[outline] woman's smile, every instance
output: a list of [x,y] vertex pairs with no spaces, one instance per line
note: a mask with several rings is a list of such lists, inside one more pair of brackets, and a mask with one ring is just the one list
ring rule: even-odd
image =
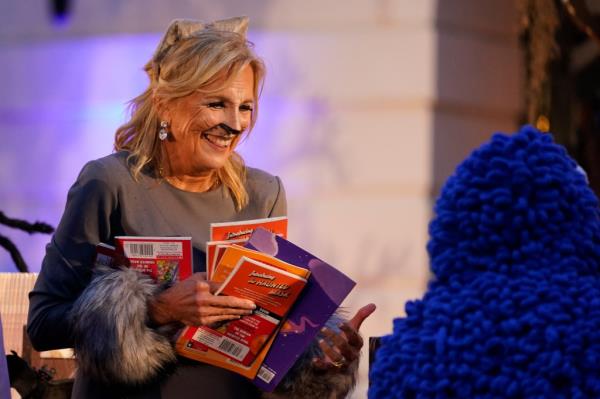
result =
[[227,138],[222,137],[224,136],[219,136],[206,133],[202,133],[201,138],[207,141],[211,145],[223,150],[228,148],[233,140],[233,137]]
[[222,150],[229,148],[234,139],[237,135],[230,132],[226,132],[221,126],[216,126],[201,133],[201,138],[206,141],[210,144],[217,147],[217,149]]

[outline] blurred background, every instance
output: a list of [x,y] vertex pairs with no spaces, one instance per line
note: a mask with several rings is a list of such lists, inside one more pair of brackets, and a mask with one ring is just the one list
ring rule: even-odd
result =
[[[144,89],[148,82],[142,70],[171,19],[184,17],[208,21],[245,14],[251,18],[249,37],[269,68],[257,126],[240,150],[248,164],[282,176],[289,198],[290,239],[346,272],[359,284],[344,305],[352,312],[371,301],[379,308],[362,326],[365,337],[391,333],[393,318],[403,315],[405,300],[421,297],[428,279],[427,230],[437,192],[460,160],[496,131],[512,132],[525,121],[554,132],[597,182],[593,168],[597,150],[600,62],[594,15],[598,1],[507,0],[343,0],[226,0],[216,1],[188,0],[52,0],[32,2],[0,2],[0,210],[9,217],[58,224],[70,186],[86,161],[111,153],[115,129],[126,120],[126,103]],[[32,272],[38,272],[49,237],[0,226],[0,234],[14,242]],[[17,272],[10,255],[0,247],[0,272]],[[367,364],[364,360],[355,399],[367,396]]]

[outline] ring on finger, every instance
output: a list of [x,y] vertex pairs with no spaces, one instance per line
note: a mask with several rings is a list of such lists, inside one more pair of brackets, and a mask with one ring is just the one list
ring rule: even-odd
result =
[[332,365],[337,368],[341,368],[345,363],[345,359],[343,356],[340,360],[334,361],[331,362]]

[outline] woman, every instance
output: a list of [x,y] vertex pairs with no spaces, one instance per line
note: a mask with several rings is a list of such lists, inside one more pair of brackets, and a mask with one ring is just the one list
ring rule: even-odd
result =
[[253,54],[245,37],[247,18],[236,18],[205,25],[190,21],[173,21],[146,69],[150,79],[148,90],[132,101],[132,118],[116,132],[115,154],[87,163],[69,192],[65,212],[47,251],[37,283],[30,296],[28,333],[35,348],[39,350],[75,346],[79,367],[73,394],[75,398],[111,397],[220,398],[293,397],[343,397],[351,389],[362,341],[357,331],[362,321],[374,310],[367,306],[339,330],[324,329],[323,337],[296,367],[273,395],[262,394],[246,379],[222,369],[176,357],[169,339],[171,331],[183,325],[209,325],[251,313],[254,305],[251,301],[233,297],[214,296],[202,272],[161,291],[140,274],[130,270],[111,271],[91,270],[96,246],[99,242],[112,242],[116,235],[172,236],[185,235],[193,236],[195,268],[204,265],[204,248],[210,222],[241,220],[286,215],[286,200],[281,180],[265,172],[245,166],[235,148],[244,133],[251,129],[256,119],[258,94],[264,75],[263,62]]

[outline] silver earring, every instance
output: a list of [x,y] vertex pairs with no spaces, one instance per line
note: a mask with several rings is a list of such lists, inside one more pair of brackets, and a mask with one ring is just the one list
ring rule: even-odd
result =
[[158,138],[162,141],[164,141],[168,136],[168,122],[166,121],[161,121],[160,124],[160,128],[158,134]]

